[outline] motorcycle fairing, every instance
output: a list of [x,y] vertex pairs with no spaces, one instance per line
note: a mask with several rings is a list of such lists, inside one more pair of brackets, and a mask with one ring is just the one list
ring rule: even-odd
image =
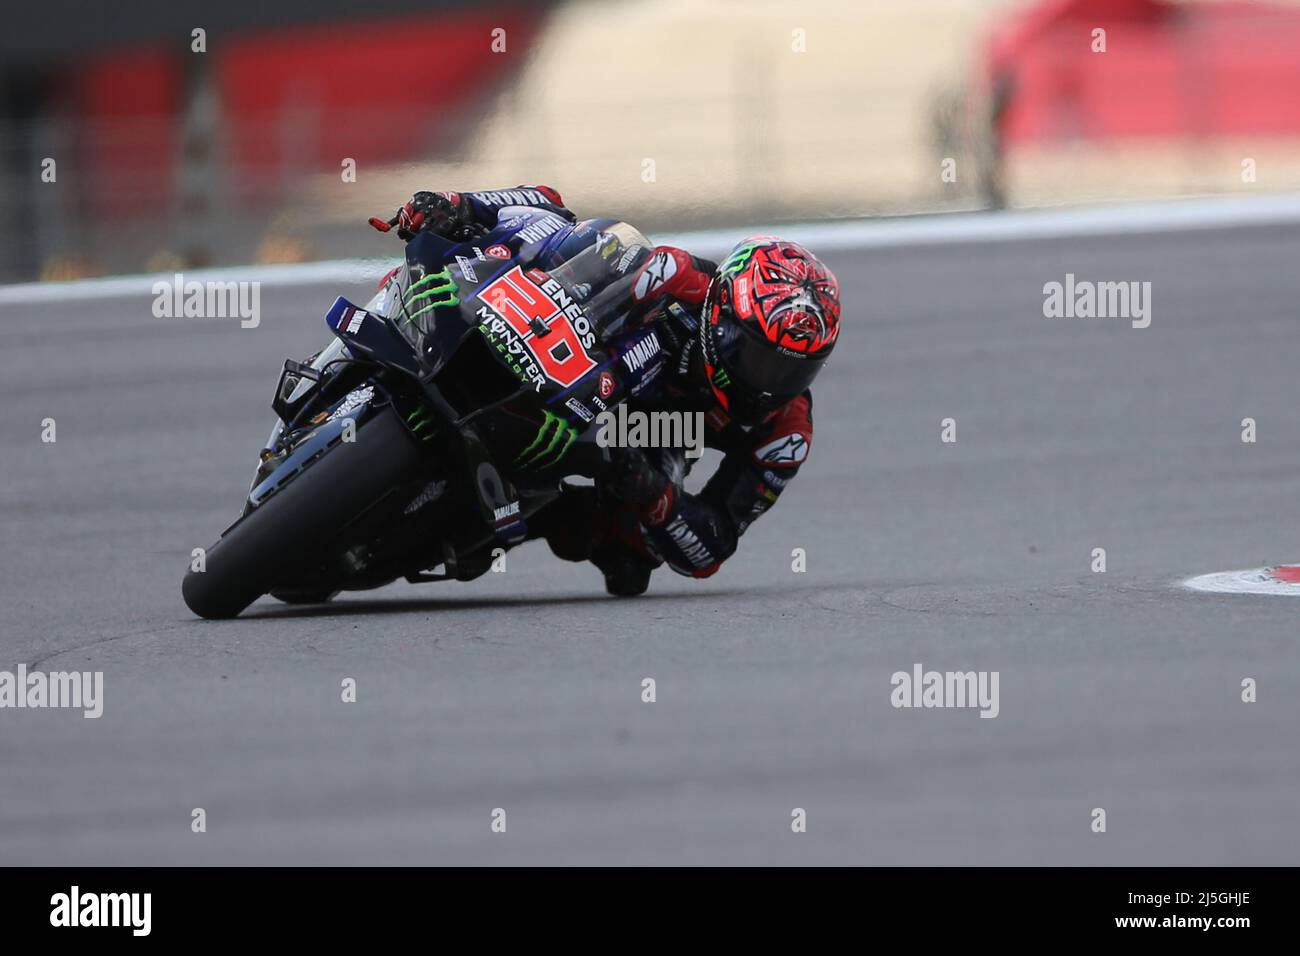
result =
[[335,301],[325,316],[326,323],[337,336],[344,341],[350,352],[415,376],[420,375],[420,369],[410,351],[410,347],[394,329],[389,321],[380,315],[366,311],[340,296]]
[[344,399],[362,393],[349,407],[345,415],[332,416],[314,429],[310,435],[299,442],[290,454],[267,476],[250,490],[247,501],[250,508],[257,508],[296,476],[303,468],[333,445],[342,440],[350,421],[354,430],[368,414],[376,396],[375,391],[372,387],[367,394],[359,390]]

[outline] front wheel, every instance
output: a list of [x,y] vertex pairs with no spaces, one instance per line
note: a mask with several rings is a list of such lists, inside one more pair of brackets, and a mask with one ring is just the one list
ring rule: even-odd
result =
[[181,587],[186,604],[195,614],[208,619],[233,618],[281,581],[292,578],[296,565],[308,558],[316,558],[340,529],[387,496],[394,488],[418,476],[425,461],[423,448],[408,434],[390,407],[357,427],[355,442],[339,442],[257,508],[242,518],[206,552],[204,570],[188,572]]
[[295,606],[314,605],[327,603],[340,592],[336,590],[317,589],[313,590],[283,590],[277,589],[270,592],[270,596],[283,603]]

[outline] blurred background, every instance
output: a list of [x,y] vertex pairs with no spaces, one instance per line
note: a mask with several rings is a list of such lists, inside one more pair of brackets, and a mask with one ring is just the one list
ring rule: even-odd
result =
[[380,255],[393,251],[364,224],[420,188],[473,189],[542,181],[556,186],[579,214],[622,215],[648,230],[1228,193],[1279,193],[1300,188],[1300,4],[1295,0],[824,0],[534,0],[528,3],[395,0],[295,0],[117,5],[47,0],[8,12],[0,43],[0,281],[55,279],[218,265]]

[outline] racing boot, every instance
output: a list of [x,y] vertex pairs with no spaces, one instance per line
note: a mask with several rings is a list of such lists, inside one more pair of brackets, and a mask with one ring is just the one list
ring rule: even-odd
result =
[[639,555],[623,549],[603,548],[593,553],[591,561],[603,573],[607,594],[618,597],[632,597],[641,595],[647,590],[652,571],[657,566]]

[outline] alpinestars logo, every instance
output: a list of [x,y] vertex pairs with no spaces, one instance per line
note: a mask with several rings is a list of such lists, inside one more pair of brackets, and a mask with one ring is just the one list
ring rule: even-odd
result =
[[754,453],[756,458],[760,463],[773,464],[797,464],[802,462],[806,459],[809,448],[809,442],[803,434],[796,432],[780,438],[760,448]]
[[637,279],[634,289],[634,298],[640,301],[655,293],[677,273],[677,264],[673,256],[665,251],[660,251],[645,265]]

